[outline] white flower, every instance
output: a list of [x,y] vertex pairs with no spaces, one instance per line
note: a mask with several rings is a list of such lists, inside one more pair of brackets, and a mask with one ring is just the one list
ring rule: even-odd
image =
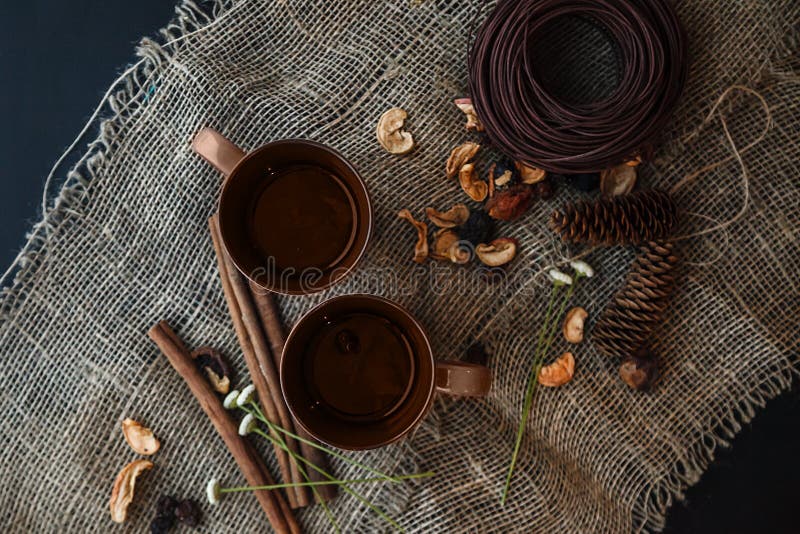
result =
[[572,285],[573,281],[572,277],[556,269],[552,269],[549,271],[549,275],[556,284]]
[[575,261],[571,261],[570,264],[573,269],[579,274],[583,276],[590,277],[594,276],[594,271],[592,267],[585,262],[580,260]]
[[232,390],[225,398],[223,401],[224,408],[230,410],[236,407],[238,398],[240,394],[238,390]]
[[252,414],[247,414],[241,421],[239,426],[238,433],[241,436],[245,436],[253,431],[256,426],[257,422],[255,418]]
[[206,489],[206,495],[208,500],[211,505],[215,505],[219,503],[220,497],[220,487],[218,483],[217,479],[213,478],[209,480]]
[[242,389],[241,393],[239,393],[236,403],[239,407],[243,407],[253,399],[255,391],[255,387],[251,384]]

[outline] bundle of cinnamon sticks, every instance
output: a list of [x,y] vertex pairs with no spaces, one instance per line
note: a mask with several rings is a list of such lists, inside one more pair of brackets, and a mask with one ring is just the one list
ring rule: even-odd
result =
[[[271,293],[259,288],[252,287],[231,261],[223,247],[219,231],[217,216],[209,218],[209,225],[225,297],[250,376],[257,392],[264,415],[273,423],[307,440],[313,439],[293,420],[281,393],[278,370],[285,337],[279,310]],[[287,446],[295,453],[321,468],[327,470],[327,461],[321,451],[287,435],[283,435]],[[274,449],[283,481],[287,483],[306,482],[296,464],[286,451],[276,445]],[[313,504],[314,498],[308,486],[299,486],[286,489],[287,500],[292,509]],[[326,501],[333,499],[337,494],[335,485],[317,486],[316,496]],[[312,469],[307,469],[307,475],[313,481],[322,481],[324,476]]]
[[[183,342],[165,321],[161,321],[148,330],[148,336],[154,341],[176,371],[184,380],[189,388],[225,443],[250,486],[263,486],[276,484],[258,453],[246,439],[238,434],[238,423],[229,411],[225,409],[221,400],[197,365]],[[279,534],[300,534],[302,531],[292,511],[281,493],[277,491],[258,490],[253,492],[275,532]]]

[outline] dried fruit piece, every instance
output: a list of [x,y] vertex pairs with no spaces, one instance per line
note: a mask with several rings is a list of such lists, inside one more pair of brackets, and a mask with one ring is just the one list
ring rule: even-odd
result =
[[454,148],[451,153],[446,163],[446,174],[447,178],[454,178],[459,172],[462,167],[472,159],[480,148],[479,144],[471,142],[467,142]]
[[454,101],[455,105],[465,114],[467,119],[466,128],[467,130],[480,131],[484,131],[484,127],[477,116],[471,98],[459,98]]
[[471,255],[467,247],[461,246],[458,234],[454,231],[450,229],[441,229],[434,234],[434,240],[433,251],[430,256],[435,259],[449,261],[459,264],[467,263],[471,259]]
[[488,196],[488,184],[479,178],[475,169],[474,164],[468,163],[461,167],[459,174],[459,183],[466,194],[473,200],[479,202],[483,201]]
[[657,359],[650,352],[646,347],[642,347],[635,355],[630,355],[625,357],[619,369],[619,374],[621,378],[628,386],[637,391],[646,391],[652,388],[659,376]]
[[641,154],[637,154],[634,158],[625,162],[625,165],[635,167],[642,163],[643,159]]
[[513,220],[521,216],[529,207],[534,197],[533,190],[530,185],[518,184],[504,191],[500,192],[487,202],[485,209],[490,216],[495,219],[507,221]]
[[401,155],[410,152],[414,146],[413,136],[408,132],[403,130],[403,126],[408,113],[400,108],[391,108],[385,112],[380,118],[377,127],[377,138],[384,149],[393,154]]
[[574,307],[568,311],[565,317],[563,328],[563,333],[566,341],[576,344],[583,342],[584,332],[584,325],[588,314],[584,308],[580,307]]
[[440,228],[451,228],[462,225],[467,221],[470,216],[470,210],[463,204],[456,204],[449,210],[445,212],[441,212],[429,207],[424,209],[429,220],[436,226]]
[[624,163],[605,170],[600,174],[600,189],[603,194],[611,196],[627,194],[633,190],[637,179],[637,171],[635,167]]
[[495,184],[498,188],[502,188],[517,181],[518,175],[508,164],[502,162],[500,163],[492,164],[489,171],[489,176],[494,179]]
[[470,262],[473,256],[471,248],[464,246],[460,240],[450,248],[449,253],[449,258],[451,262],[462,265]]
[[542,386],[551,387],[558,387],[567,383],[573,378],[575,367],[575,363],[574,356],[569,352],[564,352],[556,361],[549,365],[542,367],[538,377],[538,381]]
[[543,169],[542,169],[527,165],[520,161],[516,161],[515,165],[520,175],[522,183],[527,184],[534,184],[540,182],[545,179],[547,172]]
[[160,443],[151,430],[140,423],[130,418],[127,418],[122,421],[122,429],[125,440],[136,453],[143,455],[151,455],[156,453],[160,447]]
[[204,372],[212,387],[216,392],[225,395],[230,391],[230,387],[232,375],[232,371],[219,351],[212,347],[206,346],[197,349],[192,353],[192,357],[200,369]]
[[415,245],[414,261],[418,263],[423,263],[428,256],[429,251],[427,237],[427,226],[424,222],[416,221],[408,209],[404,209],[398,212],[398,217],[406,220],[413,225],[417,232],[417,242]]
[[112,520],[118,523],[124,522],[127,516],[127,509],[134,497],[136,478],[143,472],[152,468],[154,464],[148,460],[140,459],[128,464],[120,471],[115,480],[109,505]]
[[515,257],[517,249],[517,240],[510,238],[498,238],[487,244],[480,244],[476,247],[475,251],[478,258],[482,263],[490,267],[497,267],[508,263]]
[[450,229],[443,229],[438,231],[434,235],[433,246],[433,250],[431,254],[432,258],[440,260],[450,260],[450,249],[459,239],[458,234],[454,231]]

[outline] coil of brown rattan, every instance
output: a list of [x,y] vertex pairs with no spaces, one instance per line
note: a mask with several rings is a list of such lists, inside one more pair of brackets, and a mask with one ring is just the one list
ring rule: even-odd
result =
[[[567,173],[598,171],[636,157],[661,131],[676,105],[685,82],[687,67],[687,54],[684,34],[677,16],[668,0],[501,0],[477,31],[468,58],[470,96],[491,142],[508,157],[552,172]],[[590,21],[608,35],[617,49],[618,74],[616,88],[598,100],[587,102],[570,101],[550,92],[543,81],[535,52],[537,38],[543,34],[543,28],[560,18],[571,16]]]

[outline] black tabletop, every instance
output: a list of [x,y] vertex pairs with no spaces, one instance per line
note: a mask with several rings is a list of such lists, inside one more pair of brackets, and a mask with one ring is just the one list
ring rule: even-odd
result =
[[[0,264],[4,271],[16,255],[31,224],[40,218],[42,187],[51,166],[82,128],[112,80],[133,60],[133,48],[142,35],[154,35],[173,14],[173,3],[169,0],[74,0],[66,2],[61,0],[2,0],[0,7],[0,106],[2,121],[0,131],[0,177],[4,194],[0,197]],[[686,500],[675,505],[669,513],[667,532],[800,532],[800,520],[796,518],[797,492],[794,486],[800,476],[800,409],[800,394],[793,392],[771,402],[733,442],[733,448],[718,451],[717,459],[698,484],[686,492]],[[63,177],[70,165],[68,160],[56,177]],[[81,145],[94,138],[97,132],[92,130]]]

